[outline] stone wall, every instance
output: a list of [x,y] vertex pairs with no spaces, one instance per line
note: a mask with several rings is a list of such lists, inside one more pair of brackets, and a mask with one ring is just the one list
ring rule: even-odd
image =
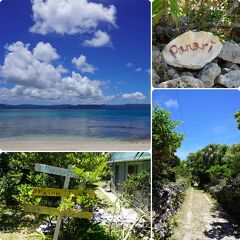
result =
[[184,187],[183,187],[179,185],[171,185],[165,186],[157,185],[159,186],[154,186],[153,191],[153,230],[154,234],[158,236],[158,239],[165,239],[173,233],[173,227],[171,223],[171,219],[180,207],[181,206],[184,199],[185,191]]
[[231,180],[228,184],[217,191],[214,194],[218,201],[222,206],[229,214],[231,216],[239,223],[240,223],[240,178]]

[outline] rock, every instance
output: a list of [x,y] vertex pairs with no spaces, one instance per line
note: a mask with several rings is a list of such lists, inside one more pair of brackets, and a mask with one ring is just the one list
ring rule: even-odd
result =
[[194,77],[194,75],[190,72],[183,72],[182,71],[181,76],[185,76]]
[[206,88],[210,88],[210,87],[214,86],[215,82],[215,79],[220,75],[221,71],[221,69],[218,64],[214,63],[209,63],[200,71],[198,77],[203,83]]
[[232,42],[225,42],[219,55],[217,56],[220,58],[224,60],[239,64],[240,64],[240,44],[239,44]]
[[231,62],[227,62],[223,64],[222,65],[223,68],[227,68],[231,70],[240,70],[240,67],[236,64]]
[[166,71],[164,75],[164,79],[165,81],[171,79],[169,80],[175,79],[180,77],[178,73],[177,73],[175,69],[171,68],[170,69]]
[[186,76],[182,76],[182,77],[176,79],[163,82],[158,85],[159,88],[204,88],[204,85],[202,81],[198,79],[191,77]]
[[154,185],[153,198],[153,225],[152,225],[154,232],[157,232],[159,237],[161,237],[157,239],[166,239],[172,234],[173,230],[173,226],[170,222],[169,220],[177,211],[181,205],[183,201],[185,192],[185,188],[183,186],[179,185],[169,185],[165,186],[159,185],[160,186]]
[[159,49],[158,48],[153,46],[152,53],[152,65],[153,69],[156,69],[160,64],[162,60],[162,55]]
[[233,70],[228,73],[224,75],[221,75],[217,78],[216,83],[226,86],[228,88],[236,88],[240,87],[240,71],[238,70]]
[[232,70],[227,68],[222,68],[221,70],[221,74],[225,74],[230,72]]
[[177,67],[192,69],[199,69],[203,68],[206,64],[210,62],[219,55],[220,51],[221,51],[222,45],[218,37],[209,32],[203,32],[205,31],[197,32],[189,31],[179,36],[170,42],[164,49],[162,53],[165,61],[170,65]]
[[160,82],[160,78],[154,69],[152,69],[152,78],[153,84],[154,86]]

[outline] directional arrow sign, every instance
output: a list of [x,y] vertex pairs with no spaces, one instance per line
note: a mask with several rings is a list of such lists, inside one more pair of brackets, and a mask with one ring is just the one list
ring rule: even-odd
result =
[[50,207],[38,206],[28,205],[23,207],[26,212],[30,212],[40,214],[45,214],[55,216],[67,216],[77,218],[91,219],[93,216],[94,215],[90,212],[80,211],[69,210],[61,211],[59,209]]
[[51,174],[56,175],[63,176],[67,176],[73,178],[78,178],[73,172],[71,169],[62,168],[58,167],[51,166],[43,164],[40,164],[36,163],[35,166],[35,171]]
[[71,194],[75,194],[73,195],[78,196],[82,194],[86,193],[92,196],[96,195],[94,194],[96,193],[92,190],[81,190],[69,189],[65,189],[47,188],[31,188],[33,189],[29,193],[35,196],[69,196]]

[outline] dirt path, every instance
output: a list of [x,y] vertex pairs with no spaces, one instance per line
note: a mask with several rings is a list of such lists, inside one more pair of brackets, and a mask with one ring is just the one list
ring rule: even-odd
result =
[[187,191],[186,197],[181,209],[176,215],[176,219],[177,227],[175,228],[173,236],[169,239],[174,240],[203,240],[207,239],[226,240],[231,240],[240,239],[240,231],[239,226],[227,220],[226,216],[223,211],[218,208],[213,199],[208,195],[202,191],[194,188],[189,188]]

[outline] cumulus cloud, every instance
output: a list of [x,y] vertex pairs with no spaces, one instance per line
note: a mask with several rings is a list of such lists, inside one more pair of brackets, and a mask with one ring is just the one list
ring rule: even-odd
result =
[[72,63],[75,64],[75,65],[77,68],[78,69],[82,72],[85,73],[83,72],[94,73],[96,70],[96,68],[90,64],[88,63],[87,62],[86,56],[82,55],[81,54],[79,58],[74,57],[72,60]]
[[110,36],[105,32],[103,32],[99,30],[100,31],[95,32],[94,36],[93,38],[89,40],[85,40],[83,43],[84,46],[93,47],[101,47],[107,45],[109,45],[111,42]]
[[135,101],[143,101],[146,97],[140,92],[133,92],[135,93],[131,93],[127,94],[129,93],[122,94],[122,98],[126,100]]
[[59,56],[56,51],[57,50],[50,45],[52,44],[47,43],[39,42],[33,50],[33,56],[37,59],[39,60],[48,62],[59,58]]
[[137,72],[143,71],[141,70],[143,69],[139,67],[135,69]]
[[178,108],[179,106],[179,104],[177,100],[170,99],[166,101],[165,100],[164,105],[169,108],[173,107],[174,108]]
[[89,2],[88,0],[32,0],[32,5],[34,25],[30,29],[31,32],[39,33],[44,35],[48,33],[68,34],[85,33],[96,29],[101,24],[106,23],[104,24],[115,26],[116,22],[116,9],[114,5],[105,6],[100,3]]
[[[61,66],[55,67],[51,64],[47,62],[39,60],[40,52],[40,46],[44,44],[35,46],[35,52],[38,56],[36,57],[29,49],[30,44],[25,44],[19,41],[6,46],[7,54],[5,58],[3,66],[2,65],[0,69],[2,77],[4,78],[6,82],[18,84],[25,86],[32,87],[36,87],[41,88],[50,87],[61,79],[61,73],[66,70]],[[56,54],[51,56],[55,58],[58,56],[56,52],[54,53]],[[47,44],[48,48],[52,48],[50,44]],[[50,60],[50,55],[46,59]]]
[[78,99],[82,101],[94,100],[103,101],[113,100],[114,96],[104,96],[101,88],[107,85],[107,81],[92,80],[85,76],[81,76],[79,73],[73,72],[68,76],[61,76],[68,71],[60,65],[55,67],[50,61],[60,57],[57,53],[57,50],[53,51],[51,57],[50,56],[46,59],[42,59],[39,51],[35,50],[44,45],[43,50],[45,47],[55,49],[50,45],[42,43],[37,45],[32,51],[29,49],[30,45],[21,42],[17,42],[10,45],[6,46],[7,52],[3,65],[0,68],[0,74],[3,78],[5,83],[13,83],[15,87],[9,88],[0,87],[0,99],[20,98],[29,99],[33,98],[55,100],[74,99]]

